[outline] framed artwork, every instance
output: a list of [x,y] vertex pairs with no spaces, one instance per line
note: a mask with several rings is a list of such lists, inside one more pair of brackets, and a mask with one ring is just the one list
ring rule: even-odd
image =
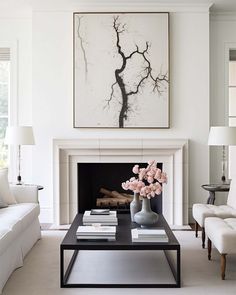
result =
[[74,127],[85,128],[169,128],[169,13],[134,13],[74,13],[73,23],[74,27],[74,100],[73,104],[74,120]]

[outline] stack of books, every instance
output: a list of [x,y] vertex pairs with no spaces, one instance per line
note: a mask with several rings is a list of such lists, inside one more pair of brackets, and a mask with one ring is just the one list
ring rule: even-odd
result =
[[132,240],[132,242],[151,242],[155,243],[164,242],[168,242],[168,237],[164,229],[146,229],[136,228],[131,230]]
[[108,209],[93,209],[90,211],[85,211],[82,221],[83,221],[83,225],[92,225],[96,223],[98,223],[101,225],[111,225],[113,226],[118,225],[117,211],[111,211]]
[[76,232],[76,235],[77,239],[84,240],[100,240],[115,241],[116,239],[116,227],[114,226],[79,226]]

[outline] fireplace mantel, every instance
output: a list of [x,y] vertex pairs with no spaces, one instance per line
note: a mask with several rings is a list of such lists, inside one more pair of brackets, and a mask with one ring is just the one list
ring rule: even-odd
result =
[[81,138],[79,139],[53,139],[53,156],[54,160],[53,169],[54,219],[54,223],[58,225],[71,223],[77,211],[77,193],[78,189],[77,164],[80,163],[143,163],[154,158],[158,162],[163,163],[163,170],[168,174],[168,183],[163,186],[163,214],[170,225],[179,226],[188,224],[188,139],[139,139],[89,138]]

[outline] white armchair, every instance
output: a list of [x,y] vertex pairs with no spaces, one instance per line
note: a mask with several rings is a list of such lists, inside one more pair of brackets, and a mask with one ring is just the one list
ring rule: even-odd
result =
[[236,254],[236,218],[231,218],[223,219],[215,217],[210,217],[205,219],[205,228],[206,234],[208,238],[208,259],[211,260],[212,243],[221,255],[221,277],[223,281],[225,279],[226,263],[226,256],[230,254]]
[[202,248],[206,247],[205,246],[205,219],[208,217],[218,217],[223,219],[227,218],[236,217],[236,179],[232,179],[226,205],[219,205],[221,206],[206,204],[194,204],[193,207],[192,213],[195,220],[195,236],[198,237],[198,226],[200,225],[202,228]]

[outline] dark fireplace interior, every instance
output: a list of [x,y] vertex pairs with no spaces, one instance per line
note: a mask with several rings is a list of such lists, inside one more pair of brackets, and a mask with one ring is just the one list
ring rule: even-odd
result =
[[[116,191],[122,194],[128,194],[133,195],[133,191],[126,191],[121,187],[121,183],[124,182],[134,176],[135,176],[132,171],[133,166],[137,163],[78,163],[78,212],[83,214],[85,210],[89,210],[93,208],[97,208],[97,198],[102,198],[104,195],[104,193],[100,192],[101,188],[105,189],[109,191]],[[158,213],[162,213],[162,195],[159,195],[151,199],[151,204],[152,210]],[[113,207],[107,206],[108,208],[115,209],[121,213],[129,213],[129,206],[125,206]],[[141,168],[142,167],[146,167],[148,163],[138,163]],[[156,166],[162,170],[162,163],[158,163]]]

